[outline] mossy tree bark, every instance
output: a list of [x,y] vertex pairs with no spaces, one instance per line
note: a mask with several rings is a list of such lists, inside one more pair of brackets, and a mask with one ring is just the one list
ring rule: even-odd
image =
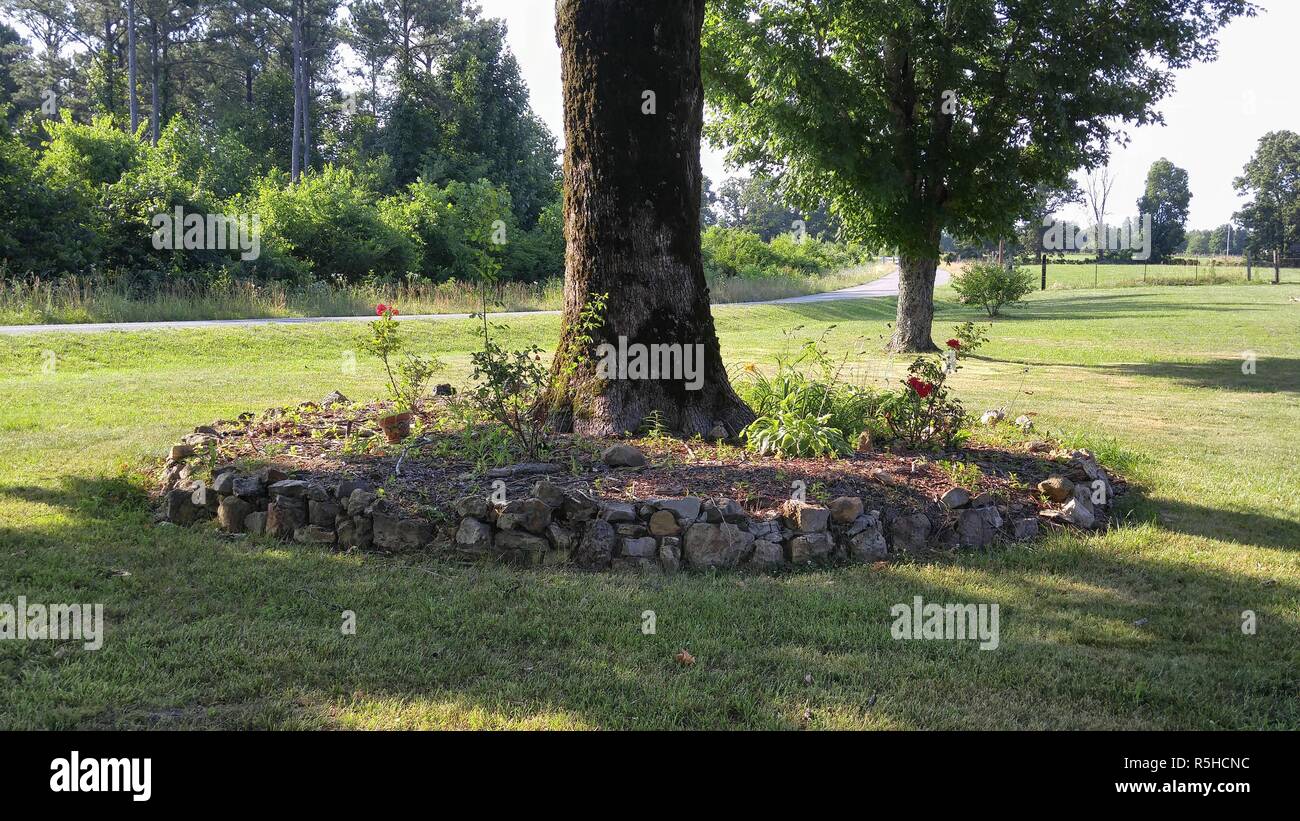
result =
[[[669,429],[683,435],[704,434],[720,422],[734,435],[754,417],[732,389],[721,356],[703,273],[700,240],[701,167],[699,153],[703,114],[700,46],[705,0],[648,3],[641,0],[560,0],[557,9],[557,38],[562,51],[566,144],[564,163],[566,260],[565,301],[562,335],[555,362],[556,387],[550,408],[558,427],[592,435],[616,435],[635,430],[655,413]],[[602,343],[618,346],[621,336],[628,344],[702,346],[702,387],[689,390],[690,379],[602,379],[595,352]],[[592,294],[609,294],[599,327],[585,334],[579,319]]]

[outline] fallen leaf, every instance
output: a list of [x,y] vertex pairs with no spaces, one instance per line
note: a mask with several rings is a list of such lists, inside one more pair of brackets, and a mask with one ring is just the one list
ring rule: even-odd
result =
[[690,666],[696,663],[696,658],[686,650],[682,648],[675,656],[676,661],[683,666]]

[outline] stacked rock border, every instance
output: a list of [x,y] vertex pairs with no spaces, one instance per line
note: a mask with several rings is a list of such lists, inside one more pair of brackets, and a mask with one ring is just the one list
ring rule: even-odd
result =
[[191,458],[202,448],[220,442],[215,429],[201,427],[172,448],[163,474],[164,502],[158,518],[179,526],[214,519],[224,533],[262,535],[305,544],[368,551],[451,551],[464,557],[528,567],[570,566],[582,569],[672,574],[682,569],[737,568],[769,570],[792,566],[874,563],[902,554],[922,554],[936,549],[985,548],[996,543],[1036,538],[1043,522],[1089,530],[1105,522],[1113,488],[1109,477],[1086,450],[1070,452],[1070,477],[1058,474],[1039,484],[1038,491],[1063,507],[1008,521],[1007,508],[988,492],[975,496],[957,486],[945,493],[931,512],[868,509],[861,498],[843,495],[824,506],[793,501],[765,514],[751,515],[735,500],[689,497],[640,500],[602,500],[591,493],[542,479],[534,484],[528,497],[498,503],[481,496],[465,496],[454,503],[455,518],[440,527],[431,520],[407,516],[366,481],[344,480],[327,483],[315,478],[297,478],[273,467],[249,474],[230,466],[214,468],[211,483],[193,480]]

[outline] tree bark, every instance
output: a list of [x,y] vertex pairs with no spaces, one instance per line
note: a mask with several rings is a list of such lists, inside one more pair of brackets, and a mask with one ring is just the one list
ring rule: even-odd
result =
[[938,260],[936,254],[932,256],[900,256],[899,289],[895,327],[889,350],[897,352],[928,352],[938,350],[931,337],[934,312],[933,298]]
[[159,88],[160,77],[159,62],[159,29],[156,21],[151,21],[150,63],[151,75],[151,101],[150,122],[151,144],[156,145],[158,141],[160,129],[159,118],[160,95]]
[[[721,357],[703,272],[700,241],[701,166],[699,153],[703,114],[700,46],[705,0],[650,4],[635,0],[560,0],[557,9],[557,38],[562,52],[566,145],[564,162],[566,259],[565,304],[561,339],[554,366],[556,387],[551,397],[552,418],[557,427],[591,435],[616,435],[636,430],[654,413],[666,427],[682,435],[707,434],[718,423],[734,436],[755,417],[732,389]],[[684,371],[663,379],[603,378],[597,368],[596,351],[603,342],[617,347],[621,336],[628,345],[680,345],[682,350],[701,351],[698,390]],[[579,319],[592,294],[609,294],[601,324],[584,343]],[[648,92],[653,92],[654,113],[643,113],[649,104]]]
[[291,28],[292,42],[293,84],[293,115],[291,157],[291,182],[296,183],[300,176],[300,149],[302,138],[301,66],[302,52],[299,0],[293,0]]
[[128,56],[129,111],[131,130],[133,136],[137,133],[139,125],[139,111],[137,95],[137,61],[135,5],[134,0],[127,0]]

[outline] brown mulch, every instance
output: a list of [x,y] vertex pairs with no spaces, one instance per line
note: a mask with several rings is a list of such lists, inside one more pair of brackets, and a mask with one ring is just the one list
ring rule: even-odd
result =
[[[757,456],[733,445],[659,438],[630,440],[648,456],[648,465],[638,468],[607,468],[599,453],[614,441],[558,434],[545,460],[558,469],[548,474],[523,472],[504,476],[508,498],[521,498],[542,475],[559,485],[585,488],[606,499],[643,499],[688,496],[737,500],[750,514],[762,517],[792,497],[795,481],[804,483],[808,502],[826,503],[839,496],[861,496],[869,510],[943,513],[937,499],[955,483],[937,461],[973,463],[982,471],[978,492],[991,491],[1011,517],[1033,516],[1046,507],[1034,486],[1052,474],[1083,478],[1061,453],[1042,441],[1004,449],[975,443],[947,453],[927,455],[873,451],[838,459],[820,458],[779,459]],[[417,413],[423,428],[402,445],[387,445],[376,422],[383,405],[305,403],[297,408],[273,409],[213,424],[221,437],[217,464],[234,464],[248,471],[270,464],[295,476],[329,483],[344,479],[366,480],[385,488],[386,499],[413,514],[445,519],[454,501],[464,495],[488,495],[502,470],[474,462],[466,450],[463,430],[446,429],[443,399]],[[372,442],[370,449],[360,453],[356,445]],[[344,452],[348,442],[355,452]]]

